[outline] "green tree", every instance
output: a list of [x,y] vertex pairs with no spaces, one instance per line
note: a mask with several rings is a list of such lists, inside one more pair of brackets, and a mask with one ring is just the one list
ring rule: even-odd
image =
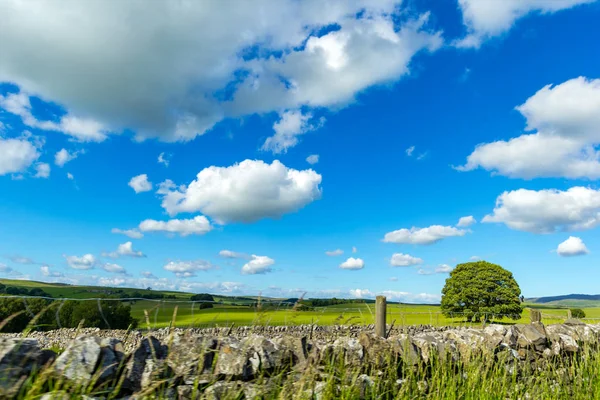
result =
[[582,309],[578,308],[570,309],[572,318],[576,318],[578,319],[585,318],[586,316],[585,312]]
[[458,264],[448,278],[442,291],[441,309],[445,316],[451,317],[457,314],[463,315],[470,321],[478,321],[482,318],[487,321],[490,317],[502,315],[515,320],[519,319],[523,310],[520,301],[521,291],[511,272],[498,265],[483,261]]

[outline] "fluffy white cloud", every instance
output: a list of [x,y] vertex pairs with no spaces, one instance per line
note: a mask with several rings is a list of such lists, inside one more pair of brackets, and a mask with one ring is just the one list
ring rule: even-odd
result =
[[[34,93],[86,118],[76,118],[69,113],[58,122],[37,121],[37,125],[65,132],[81,140],[103,140],[109,131],[134,130],[139,138],[158,137],[167,141],[187,141],[209,130],[223,118],[303,107],[339,107],[351,102],[357,94],[374,85],[396,81],[408,73],[412,57],[420,51],[438,49],[442,43],[441,35],[426,29],[427,14],[411,18],[396,0],[371,0],[335,1],[324,5],[321,1],[269,0],[244,1],[234,7],[219,0],[181,3],[164,0],[154,2],[151,9],[137,1],[124,0],[118,2],[66,0],[63,6],[70,11],[65,13],[47,1],[24,4],[14,1],[5,10],[3,31],[6,36],[20,39],[3,43],[0,65],[0,81],[16,82],[26,93]],[[321,27],[340,26],[323,35]]]
[[483,41],[508,31],[519,18],[523,17],[532,12],[538,12],[542,14],[547,14],[574,7],[582,4],[594,2],[596,0],[478,0],[459,0],[459,5],[462,12],[464,24],[467,26],[467,35],[455,44],[460,47],[479,47]]
[[138,258],[146,257],[147,256],[140,251],[133,250],[133,246],[131,240],[122,244],[119,244],[116,251],[108,253],[102,253],[103,258],[104,257],[117,258],[123,256]]
[[321,193],[319,186],[322,177],[311,169],[302,171],[288,168],[276,159],[271,165],[259,160],[246,160],[229,167],[217,167],[213,166],[203,169],[189,185],[177,188],[169,181],[163,183],[157,193],[163,195],[162,207],[171,215],[183,212],[201,212],[220,223],[237,222],[252,222],[265,218],[278,218],[284,214],[296,211],[320,197]]
[[[468,157],[465,165],[456,168],[462,171],[468,171],[480,168],[502,175],[516,178],[555,177],[596,179],[600,177],[600,153],[595,149],[600,142],[600,79],[593,80],[581,77],[564,82],[558,86],[547,85],[517,108],[527,120],[527,130],[536,132],[503,141],[499,141],[478,145]],[[544,157],[530,157],[542,148],[544,149]]]
[[60,150],[55,154],[55,165],[62,167],[68,162],[73,160],[79,156],[79,155],[84,153],[83,149],[80,151],[70,152],[64,148]]
[[97,281],[98,284],[102,286],[106,286],[111,287],[120,286],[127,282],[127,280],[122,278],[113,278],[99,277]]
[[241,253],[228,250],[222,250],[219,252],[219,256],[226,258],[238,259],[239,258],[245,259],[246,258],[250,258],[250,256],[244,253]]
[[53,277],[57,278],[60,277],[64,277],[64,274],[60,273],[61,272],[52,271],[49,266],[45,265],[44,265],[40,267],[40,271],[43,276],[48,277]]
[[391,266],[402,267],[415,265],[422,264],[423,260],[420,258],[409,255],[410,254],[396,253],[391,256],[390,263]]
[[50,175],[51,168],[49,164],[47,163],[37,163],[35,166],[36,174],[33,176],[36,178],[48,178]]
[[168,167],[170,162],[170,158],[171,156],[170,154],[166,154],[163,152],[161,152],[158,157],[158,163],[165,165],[165,167]]
[[91,254],[86,254],[80,257],[76,256],[70,256],[64,255],[64,256],[69,267],[79,270],[88,270],[94,268],[97,261],[95,257]]
[[142,232],[165,232],[174,234],[178,234],[181,236],[188,236],[193,234],[198,235],[202,235],[212,230],[213,228],[208,219],[204,216],[197,216],[192,219],[173,219],[166,221],[158,221],[150,219],[145,220],[140,223],[138,229]]
[[122,230],[117,228],[113,228],[110,233],[117,234],[122,234],[127,236],[133,239],[139,239],[143,237],[144,236],[140,231],[136,229]]
[[146,192],[152,190],[152,184],[148,179],[148,178],[147,174],[141,174],[132,178],[131,179],[128,184],[136,193]]
[[113,273],[125,274],[126,272],[125,268],[117,264],[113,263],[106,263],[102,265],[102,269],[108,272]]
[[354,270],[358,270],[364,268],[365,263],[363,262],[365,261],[360,258],[355,258],[351,257],[339,265],[339,268],[343,269]]
[[309,155],[306,159],[307,162],[312,165],[316,164],[319,162],[319,158],[320,158],[318,154],[312,154],[314,155]]
[[366,289],[351,289],[350,291],[349,289],[349,294],[353,297],[361,299],[363,298],[367,298],[374,297],[374,295],[370,290]]
[[[0,107],[8,112],[20,116],[24,124],[32,128],[53,131],[62,132],[70,136],[79,141],[86,142],[100,142],[107,138],[105,130],[102,124],[92,119],[81,118],[68,114],[61,116],[58,122],[50,121],[41,121],[34,117],[32,113],[32,108],[30,100],[30,94],[21,90],[19,93],[10,93],[4,96],[0,95]],[[2,64],[0,64],[0,81],[7,80],[3,76]]]
[[202,260],[194,260],[192,261],[172,261],[166,264],[163,268],[167,271],[174,273],[178,277],[183,278],[194,277],[198,271],[205,271],[215,268],[210,262]]
[[383,241],[387,243],[429,245],[438,242],[444,238],[460,236],[464,236],[467,231],[449,226],[434,225],[426,228],[422,228],[412,227],[410,230],[405,228],[387,233],[385,235]]
[[262,256],[252,255],[252,259],[242,267],[241,274],[262,274],[266,273],[271,272],[271,266],[276,262],[271,258],[266,256]]
[[584,255],[589,253],[589,251],[584,243],[581,238],[572,236],[569,237],[569,238],[559,244],[556,250],[557,254],[561,256],[575,256]]
[[449,266],[451,265],[444,264],[440,264],[435,270],[436,273],[448,273],[452,271],[453,267]]
[[536,233],[550,233],[560,231],[574,231],[592,229],[600,224],[600,191],[584,187],[573,187],[565,191],[552,189],[535,191],[534,190],[520,189],[513,191],[506,191],[497,198],[495,207],[492,214],[486,215],[481,222],[503,223],[512,229]]
[[439,294],[419,293],[414,293],[398,291],[387,290],[382,292],[379,294],[386,296],[389,300],[402,302],[403,303],[416,303],[437,304],[441,302],[441,297]]
[[273,128],[275,135],[266,139],[261,149],[263,150],[270,151],[275,154],[286,153],[289,148],[296,146],[299,140],[298,136],[321,127],[325,121],[323,117],[315,124],[311,124],[310,121],[314,116],[310,113],[303,114],[301,110],[291,110],[280,113],[280,119],[274,123]]
[[328,256],[338,256],[343,254],[344,253],[343,250],[339,249],[335,249],[337,250],[330,251],[326,251],[325,254]]
[[67,178],[70,180],[74,180],[74,176],[70,173],[67,173]]
[[24,137],[22,138],[8,138],[8,139],[0,137],[0,176],[13,173],[18,173],[23,172],[27,169],[40,157],[39,146]]
[[466,216],[460,218],[456,226],[459,227],[467,227],[472,225],[476,223],[476,221],[474,217],[472,216]]

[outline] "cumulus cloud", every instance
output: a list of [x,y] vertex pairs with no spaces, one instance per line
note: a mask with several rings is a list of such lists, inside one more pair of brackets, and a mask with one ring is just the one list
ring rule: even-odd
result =
[[584,187],[573,187],[565,191],[550,189],[537,191],[524,189],[503,192],[497,199],[493,213],[485,216],[482,221],[486,223],[503,223],[511,229],[536,233],[550,233],[562,231],[579,231],[594,228],[600,223],[600,191]]
[[40,267],[40,271],[43,276],[48,277],[53,277],[55,278],[64,277],[64,274],[60,273],[61,272],[52,271],[49,266],[45,265],[44,265]]
[[455,42],[455,46],[467,48],[478,48],[482,42],[495,36],[498,36],[510,30],[510,29],[517,20],[531,13],[549,14],[574,7],[580,5],[593,2],[596,0],[504,0],[500,1],[488,0],[458,0],[459,6],[462,12],[463,21],[467,29],[467,36]]
[[312,154],[314,155],[309,155],[306,159],[307,162],[312,165],[316,164],[319,162],[319,158],[320,158],[318,154]]
[[64,255],[68,266],[74,269],[81,270],[88,270],[94,268],[97,262],[95,257],[91,254],[86,254],[80,257],[76,256],[70,256]]
[[148,178],[147,174],[142,174],[136,176],[132,178],[131,179],[128,184],[136,193],[146,192],[152,190],[152,184],[148,179]]
[[124,256],[138,258],[146,257],[147,256],[140,251],[133,250],[133,246],[131,240],[122,244],[119,244],[116,251],[108,253],[102,253],[102,257],[118,258]]
[[252,255],[250,261],[243,266],[241,270],[242,274],[247,274],[251,275],[256,274],[262,274],[266,273],[271,272],[271,266],[276,262],[271,258],[266,256],[262,256]]
[[[600,152],[596,149],[600,141],[600,79],[590,80],[580,76],[556,86],[548,85],[541,89],[516,109],[526,118],[527,124],[526,129],[535,133],[524,134],[506,141],[502,140],[478,145],[468,157],[465,165],[457,167],[458,170],[467,171],[482,168],[493,173],[510,177],[530,179],[538,177],[553,177],[598,179],[600,175]],[[530,157],[541,148],[544,148],[544,157]]]
[[192,219],[173,219],[166,221],[159,221],[148,219],[141,222],[138,227],[139,231],[146,233],[149,232],[165,232],[173,234],[179,234],[180,236],[199,235],[205,234],[213,229],[213,228],[208,219],[204,216],[197,216]]
[[226,258],[237,259],[242,259],[251,258],[248,254],[236,252],[228,250],[222,250],[219,252],[219,256]]
[[394,301],[398,301],[404,303],[415,303],[436,304],[440,303],[442,297],[438,294],[422,293],[414,293],[399,291],[385,290],[379,294],[386,296],[389,300]]
[[140,231],[136,229],[122,230],[117,228],[113,228],[110,233],[117,234],[122,234],[127,236],[133,239],[139,239],[143,237],[144,236]]
[[8,174],[21,173],[27,170],[40,156],[39,147],[42,146],[26,137],[16,138],[4,138],[0,136],[0,176]]
[[[410,17],[398,0],[342,1],[324,5],[318,1],[281,0],[276,2],[261,0],[244,1],[233,8],[221,1],[179,3],[166,0],[154,2],[152,10],[137,1],[119,1],[118,6],[99,0],[84,1],[66,0],[63,6],[71,12],[65,13],[46,2],[25,5],[17,2],[5,10],[4,34],[21,40],[3,43],[3,55],[0,61],[0,81],[14,82],[21,87],[22,93],[32,93],[62,106],[68,111],[57,121],[37,121],[31,117],[31,110],[20,116],[30,125],[64,132],[79,140],[103,140],[109,132],[119,132],[126,128],[133,130],[138,139],[157,137],[165,141],[188,141],[206,132],[224,118],[276,111],[326,107],[336,109],[353,101],[357,94],[372,86],[396,81],[409,73],[412,59],[420,51],[434,51],[442,45],[441,35],[426,28],[428,14]],[[321,27],[339,26],[323,35]]]
[[386,233],[384,237],[383,241],[387,243],[409,244],[428,245],[436,243],[445,238],[465,235],[468,231],[449,226],[434,225],[426,228],[422,228],[412,227],[410,230],[405,228],[398,230]]
[[173,273],[180,278],[184,278],[195,277],[197,272],[201,271],[205,271],[215,268],[210,262],[203,260],[194,260],[190,261],[171,261],[162,267],[166,270]]
[[374,297],[374,295],[370,290],[366,289],[351,289],[350,291],[349,289],[349,294],[353,297],[361,299],[363,298],[367,298]]
[[569,237],[569,238],[559,244],[556,250],[557,254],[564,257],[584,255],[589,253],[589,251],[584,243],[581,238],[572,236]]
[[[4,96],[0,95],[0,107],[6,111],[21,117],[23,123],[29,127],[44,130],[61,132],[72,137],[77,140],[83,142],[100,142],[106,139],[106,128],[100,123],[92,119],[82,118],[69,114],[68,113],[60,117],[58,122],[49,120],[41,121],[34,117],[30,100],[30,94],[22,90],[17,93],[9,93]],[[0,81],[6,80],[4,75],[1,71],[0,74]],[[2,65],[0,63],[0,71]]]
[[321,194],[320,186],[321,176],[311,169],[302,171],[289,168],[277,160],[269,164],[259,160],[247,160],[229,167],[217,167],[213,166],[203,169],[188,186],[177,187],[170,181],[164,182],[157,193],[163,196],[162,206],[171,216],[183,212],[200,212],[220,223],[237,222],[252,222],[265,218],[277,218],[287,213],[293,212],[320,198]]
[[354,270],[358,270],[364,268],[365,263],[363,262],[365,261],[360,258],[355,258],[351,257],[339,265],[339,268],[343,269]]
[[402,267],[422,264],[423,262],[422,258],[414,257],[408,254],[396,253],[392,255],[390,261],[390,265],[397,267]]
[[344,253],[343,250],[339,249],[335,249],[337,250],[330,251],[326,251],[325,254],[328,256],[338,256],[343,254]]
[[166,154],[163,152],[161,152],[158,157],[158,163],[165,165],[165,167],[168,167],[170,162],[171,155],[170,154]]
[[117,264],[113,263],[106,263],[102,265],[102,269],[106,271],[106,272],[122,274],[126,274],[126,272],[125,268]]
[[288,149],[297,145],[299,140],[298,136],[319,128],[324,124],[325,120],[323,117],[316,123],[309,123],[313,116],[310,112],[303,114],[301,110],[291,110],[280,113],[280,119],[273,124],[273,129],[276,134],[266,139],[261,149],[266,151],[270,151],[274,154],[286,153]]
[[460,218],[456,226],[459,227],[467,227],[472,225],[476,223],[476,221],[474,217],[472,216],[466,216]]
[[36,174],[33,176],[36,178],[48,178],[50,175],[51,168],[49,164],[47,163],[37,163],[35,166]]
[[435,270],[436,273],[448,273],[452,271],[453,267],[449,266],[451,265],[444,264],[440,264]]
[[63,148],[62,149],[58,151],[55,155],[55,157],[54,161],[56,166],[62,167],[67,163],[73,160],[79,156],[79,155],[84,153],[84,151],[83,150],[79,151],[71,152]]

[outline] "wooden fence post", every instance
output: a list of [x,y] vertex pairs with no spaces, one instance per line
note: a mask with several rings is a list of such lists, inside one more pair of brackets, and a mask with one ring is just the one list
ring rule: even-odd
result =
[[532,309],[530,311],[530,315],[531,323],[537,322],[541,322],[541,311]]
[[380,337],[386,337],[386,296],[376,296],[376,315],[375,334]]
[[570,319],[572,318],[572,314],[571,309],[568,309],[567,312],[567,318]]

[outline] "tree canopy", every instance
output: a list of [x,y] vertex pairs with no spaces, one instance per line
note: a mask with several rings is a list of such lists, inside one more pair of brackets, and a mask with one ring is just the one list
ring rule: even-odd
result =
[[476,321],[483,317],[486,321],[493,316],[504,316],[515,320],[520,318],[523,309],[520,302],[521,291],[511,272],[498,265],[483,261],[458,264],[448,278],[442,291],[441,310],[448,317],[463,315],[469,320]]

